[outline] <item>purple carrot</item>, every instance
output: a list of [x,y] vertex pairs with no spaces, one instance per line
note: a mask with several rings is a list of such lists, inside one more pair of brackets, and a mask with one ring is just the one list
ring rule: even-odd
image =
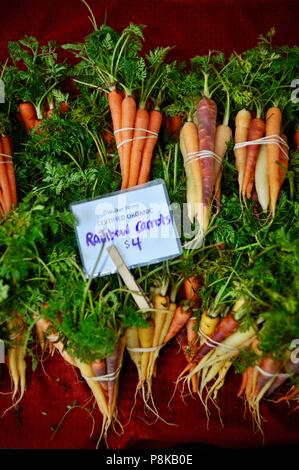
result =
[[280,370],[282,366],[282,362],[274,359],[273,358],[268,356],[269,357],[265,357],[261,360],[260,367],[264,372],[265,370],[265,374],[264,374],[260,372],[258,374],[254,391],[254,395],[258,395],[267,382],[271,379],[271,375],[279,373]]
[[[106,364],[105,360],[101,359],[103,360],[98,360],[93,363],[92,364],[92,369],[96,377],[100,377],[106,375]],[[100,383],[103,389],[106,391],[108,390],[108,386],[106,381],[105,381],[100,382]]]
[[286,371],[288,371],[284,374],[280,374],[275,380],[269,389],[266,395],[267,397],[272,395],[289,377],[288,374],[292,375],[294,374],[295,375],[299,373],[299,361],[298,363],[294,363],[290,360],[287,366],[286,367]]
[[[200,151],[205,150],[214,151],[216,126],[217,108],[216,104],[211,98],[203,97],[199,102],[197,106],[197,114],[199,126],[199,147]],[[200,162],[202,174],[202,181],[203,203],[204,206],[209,207],[213,190],[214,178],[214,161],[213,156],[209,158],[204,158],[200,159]]]
[[[231,313],[230,313],[218,324],[212,334],[209,338],[212,342],[219,343],[223,342],[226,338],[234,333],[239,326],[239,322],[235,319]],[[200,360],[211,350],[215,347],[211,344],[203,343],[197,350],[194,355],[191,361],[192,367],[199,363]]]

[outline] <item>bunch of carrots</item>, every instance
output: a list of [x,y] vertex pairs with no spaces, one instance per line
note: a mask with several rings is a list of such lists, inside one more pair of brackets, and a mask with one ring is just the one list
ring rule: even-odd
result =
[[204,235],[207,231],[211,215],[212,206],[215,200],[218,212],[220,208],[221,194],[222,162],[225,156],[232,136],[232,132],[229,126],[229,97],[227,94],[227,104],[222,123],[217,126],[217,106],[209,93],[206,77],[203,96],[198,103],[195,118],[189,117],[183,126],[180,132],[180,147],[184,160],[186,176],[187,180],[186,185],[186,196],[188,211],[188,217],[192,223],[197,220],[199,227],[199,234]]
[[169,295],[167,294],[168,288],[168,280],[162,285],[153,287],[151,300],[152,308],[152,312],[151,316],[147,321],[147,327],[128,327],[125,333],[126,339],[126,345],[131,358],[136,366],[138,374],[138,380],[137,390],[142,390],[143,398],[146,404],[152,397],[152,378],[157,374],[157,361],[161,348],[165,345],[173,338],[187,325],[188,330],[191,332],[194,325],[192,318],[193,310],[199,303],[198,291],[202,281],[195,276],[191,276],[184,281],[185,291],[185,300],[177,304],[176,300],[177,292],[182,280],[179,281],[173,286]]
[[158,107],[148,111],[145,102],[137,104],[134,95],[124,95],[114,87],[108,94],[108,99],[111,115],[114,133],[120,161],[120,166],[122,181],[122,189],[130,188],[137,185],[145,183],[149,180],[153,152],[158,139],[158,135],[162,124],[162,114]]
[[[193,345],[187,366],[179,376],[178,383],[183,379],[186,381],[189,387],[192,381],[192,392],[197,393],[203,402],[203,393],[208,384],[212,381],[214,381],[212,386],[206,396],[206,401],[210,398],[212,393],[214,393],[214,400],[217,396],[218,390],[222,387],[226,375],[232,363],[232,359],[236,356],[241,348],[246,347],[255,335],[255,331],[251,328],[244,332],[240,329],[240,320],[243,314],[242,308],[245,300],[241,297],[234,305],[229,313],[221,320],[217,317],[213,317],[205,311],[202,313],[196,335],[193,340]],[[198,385],[200,379],[200,385]]]
[[[25,132],[28,134],[33,129],[38,128],[44,119],[50,119],[54,111],[55,107],[54,100],[47,104],[47,108],[41,115],[32,102],[20,102],[18,109],[18,116],[20,120],[23,124]],[[64,114],[68,111],[69,107],[69,103],[66,101],[64,101],[59,104],[58,108],[60,112]]]
[[[129,24],[119,35],[105,24],[99,28],[93,15],[94,32],[85,38],[85,43],[78,45],[64,45],[65,49],[71,50],[80,60],[78,78],[73,81],[107,93],[109,109],[111,115],[112,127],[120,162],[121,184],[121,189],[131,188],[149,181],[153,153],[162,123],[162,115],[160,107],[166,86],[167,66],[163,63],[170,47],[152,49],[144,58],[140,53],[143,46],[143,25]],[[90,45],[100,50],[99,54],[89,53]],[[113,45],[106,46],[112,41]],[[89,76],[92,69],[92,78]]]
[[12,145],[10,137],[3,133],[0,137],[0,219],[5,217],[6,214],[10,212],[13,208],[17,206],[17,194],[16,179],[14,170],[13,159]]
[[[291,361],[290,357],[285,361],[273,359],[272,355],[263,356],[258,346],[258,339],[252,341],[251,346],[258,358],[254,366],[248,367],[242,374],[242,379],[238,393],[238,397],[243,397],[247,404],[257,428],[262,432],[262,420],[260,412],[260,403],[263,398],[271,399],[274,393],[282,385],[291,377],[295,376],[299,371],[299,367],[298,363]],[[288,401],[294,399],[298,399],[298,387],[293,385],[289,391],[274,401],[278,403],[282,401]]]
[[238,112],[235,119],[235,144],[253,141],[266,137],[269,141],[262,144],[256,143],[235,149],[235,163],[238,174],[239,190],[244,200],[252,198],[255,190],[259,202],[264,212],[270,211],[274,218],[275,211],[281,188],[285,178],[288,167],[288,149],[287,138],[282,132],[282,113],[279,107],[273,106],[266,111],[265,120],[261,117],[261,112],[259,109],[256,117],[252,119],[252,115],[249,110],[243,109]]
[[117,402],[119,375],[122,364],[125,345],[124,338],[120,337],[118,340],[112,355],[103,359],[98,360],[92,363],[86,363],[71,355],[67,350],[67,345],[60,339],[59,335],[54,326],[50,321],[42,317],[36,318],[36,327],[37,335],[41,349],[43,354],[48,347],[51,354],[56,351],[62,356],[67,363],[79,369],[82,377],[86,382],[90,389],[95,399],[103,418],[102,423],[102,430],[98,442],[99,443],[102,437],[107,438],[107,433],[110,426],[117,423],[122,427],[118,419]]

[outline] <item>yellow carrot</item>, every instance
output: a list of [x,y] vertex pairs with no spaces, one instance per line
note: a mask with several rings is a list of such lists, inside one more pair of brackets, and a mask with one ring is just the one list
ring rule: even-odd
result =
[[138,332],[138,328],[136,327],[128,327],[125,332],[126,344],[129,354],[137,369],[139,381],[141,378],[141,354],[138,352],[130,351],[130,349],[133,349],[140,348],[140,344]]
[[[200,161],[196,155],[199,151],[199,140],[197,127],[193,122],[189,121],[184,124],[181,130],[180,135],[181,149],[185,163],[185,168],[187,179],[187,204],[191,206],[188,210],[190,213],[190,218],[191,222],[194,222],[194,218],[198,218],[201,225],[202,225],[202,221],[200,218],[200,213],[202,202],[202,176],[201,172]],[[195,155],[193,159],[191,155]]]
[[[144,328],[138,327],[138,333],[139,339],[141,346],[141,348],[151,348],[153,343],[154,331],[154,324],[152,320],[149,320],[148,325],[148,326]],[[141,379],[142,381],[146,380],[146,379],[148,375],[148,365],[150,354],[150,352],[142,352],[141,355]]]
[[[204,335],[209,336],[213,333],[216,327],[219,322],[219,317],[212,317],[208,315],[207,311],[204,311],[201,316],[199,328],[200,328],[200,333],[201,331]],[[205,341],[206,340],[202,337],[200,341],[200,345],[202,345]]]

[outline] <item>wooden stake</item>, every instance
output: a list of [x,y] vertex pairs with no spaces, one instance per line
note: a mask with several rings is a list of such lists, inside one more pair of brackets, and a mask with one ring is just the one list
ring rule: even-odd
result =
[[125,263],[118,250],[115,245],[111,245],[107,250],[113,262],[116,267],[118,272],[122,278],[125,284],[130,291],[136,303],[140,310],[147,310],[152,309],[149,302],[141,288],[138,286],[133,276]]

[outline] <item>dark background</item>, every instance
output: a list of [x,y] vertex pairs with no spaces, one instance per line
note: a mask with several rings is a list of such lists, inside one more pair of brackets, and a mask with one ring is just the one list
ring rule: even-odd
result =
[[[145,33],[147,49],[156,46],[177,45],[171,54],[174,59],[188,59],[194,55],[207,53],[209,49],[217,49],[229,53],[233,50],[240,52],[255,45],[258,35],[266,33],[273,25],[276,30],[275,44],[295,45],[298,38],[298,1],[264,0],[233,1],[229,0],[158,0],[147,1],[126,0],[88,0],[100,25],[106,14],[108,23],[119,31],[130,22],[148,25]],[[185,365],[184,358],[178,355],[177,347],[173,344],[161,351],[158,377],[154,384],[154,395],[157,406],[163,418],[179,426],[168,425],[160,421],[150,425],[155,419],[153,415],[146,416],[139,398],[130,422],[121,436],[111,432],[109,436],[109,446],[114,449],[151,448],[177,446],[197,446],[202,443],[231,448],[241,447],[249,448],[265,446],[295,445],[299,443],[299,412],[291,413],[287,404],[263,403],[261,409],[264,419],[264,436],[254,431],[250,413],[244,414],[244,403],[236,397],[240,379],[232,371],[228,376],[226,385],[220,393],[218,403],[221,408],[224,429],[220,422],[217,410],[211,403],[209,429],[203,407],[197,398],[186,397],[185,403],[178,392],[170,410],[167,406],[178,374]],[[82,406],[93,407],[88,387],[80,379],[78,373],[56,356],[45,361],[33,375],[28,369],[28,390],[17,413],[11,409],[0,421],[0,448],[95,448],[102,418],[97,410],[93,410],[96,428],[90,438],[92,420]],[[42,41],[55,39],[58,43],[81,41],[92,29],[86,8],[79,0],[0,0],[0,60],[7,56],[7,41],[20,39],[24,34],[36,36]],[[135,368],[126,357],[120,380],[119,408],[121,421],[125,424],[133,405],[136,380]],[[61,429],[51,441],[53,430],[75,399],[81,407],[73,409],[66,418]],[[9,374],[2,364],[0,392],[8,392],[10,385]],[[12,402],[9,394],[0,396],[0,410],[7,408]]]
[[[233,50],[240,52],[255,45],[258,36],[267,32],[274,25],[277,32],[275,43],[293,45],[298,41],[298,17],[299,9],[297,0],[181,0],[89,0],[90,5],[95,14],[98,24],[102,23],[106,14],[108,23],[119,31],[130,22],[147,25],[146,36],[146,47],[176,45],[172,55],[179,59],[188,59],[197,54],[204,54],[211,48],[229,53]],[[92,30],[87,10],[83,3],[79,0],[0,0],[0,58],[6,57],[6,41],[20,39],[24,34],[33,35],[45,40],[54,39],[58,42],[68,42],[79,41]]]

